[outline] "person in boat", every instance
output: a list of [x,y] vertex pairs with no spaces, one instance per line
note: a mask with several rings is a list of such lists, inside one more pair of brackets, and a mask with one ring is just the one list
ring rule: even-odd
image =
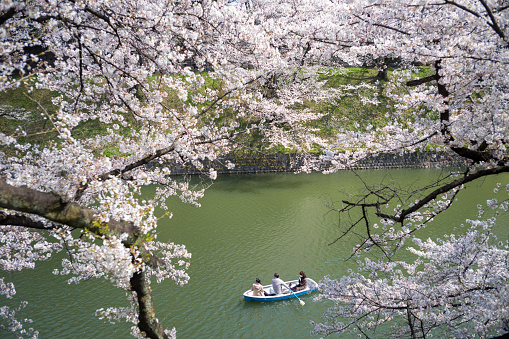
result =
[[283,286],[287,287],[283,280],[279,278],[279,274],[275,272],[274,277],[272,280],[272,284],[273,290],[276,295],[282,293],[282,286]]
[[304,290],[307,288],[307,280],[306,275],[304,271],[300,271],[299,276],[298,284],[292,287],[290,283],[290,286],[293,292],[296,292]]
[[256,278],[256,282],[252,285],[251,290],[253,292],[252,295],[255,296],[267,296],[268,294],[268,293],[264,291],[263,287],[261,284],[261,280],[258,278]]

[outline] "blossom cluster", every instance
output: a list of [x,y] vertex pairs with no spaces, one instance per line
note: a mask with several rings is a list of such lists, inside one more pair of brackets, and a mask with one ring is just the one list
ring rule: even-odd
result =
[[[380,0],[279,0],[274,1],[110,0],[0,1],[0,91],[21,87],[51,91],[55,114],[39,106],[58,136],[42,146],[18,137],[27,135],[21,126],[13,136],[0,133],[0,179],[15,188],[27,188],[57,196],[63,202],[94,210],[93,228],[73,232],[56,222],[46,229],[58,240],[52,245],[42,234],[5,226],[0,233],[0,264],[6,271],[33,267],[36,260],[46,259],[65,245],[70,254],[57,274],[73,274],[71,282],[102,277],[127,290],[133,273],[142,271],[160,281],[170,278],[182,285],[186,283],[190,255],[184,246],[157,242],[157,207],[171,215],[168,197],[177,196],[184,202],[198,205],[210,180],[217,178],[217,172],[204,164],[242,145],[242,135],[259,134],[265,149],[279,145],[296,152],[318,147],[324,150],[320,161],[305,160],[302,171],[321,169],[326,162],[328,173],[347,168],[360,159],[383,152],[412,152],[430,149],[482,154],[483,160],[468,169],[473,172],[507,166],[509,80],[507,26],[509,12],[503,0],[482,1]],[[442,306],[439,313],[425,312],[423,304],[433,310],[438,292],[459,293],[465,298],[478,298],[445,277],[422,289],[427,300],[417,297],[415,285],[429,282],[431,271],[424,270],[422,276],[413,271],[421,262],[409,266],[399,261],[413,279],[397,273],[393,263],[369,262],[364,266],[374,274],[381,271],[400,285],[353,276],[339,284],[327,279],[321,289],[333,299],[345,292],[352,304],[359,306],[359,293],[375,298],[379,290],[393,290],[397,300],[379,300],[392,311],[363,323],[368,328],[393,317],[406,304],[416,318],[439,322],[454,322],[455,309]],[[486,293],[496,293],[501,277],[489,276],[494,285],[478,285],[485,263],[505,255],[503,251],[485,243],[491,226],[487,220],[476,222],[484,231],[472,230],[471,236],[451,237],[441,244],[421,242],[418,254],[446,273],[445,258],[474,259],[477,268],[453,274]],[[331,102],[356,94],[364,104],[381,104],[382,95],[396,103],[377,127],[358,121],[352,130],[340,130],[332,141],[305,124],[325,116],[298,108],[304,101]],[[450,206],[458,191],[452,190],[408,215],[405,223],[398,229],[391,218],[382,218],[381,234],[375,232],[364,245],[368,249],[376,245],[386,252],[388,243],[396,241],[399,247],[417,231]],[[322,76],[345,73],[344,66],[377,65],[380,72],[387,71],[388,60],[396,60],[398,67],[387,80],[331,89]],[[198,167],[209,180],[193,187],[188,178],[174,177],[164,165],[170,161]],[[503,212],[508,207],[507,200],[489,199],[488,210]],[[500,320],[485,303],[470,314],[484,313],[497,324]],[[152,198],[139,198],[143,186],[158,185]],[[126,231],[112,232],[108,225],[116,221],[126,227]],[[480,255],[473,258],[455,251],[463,246]],[[101,126],[85,136],[78,132],[85,126]],[[7,283],[1,283],[3,293],[8,296],[15,290]],[[420,79],[423,64],[434,74]],[[488,329],[472,318],[479,335]],[[408,206],[396,206],[395,218],[406,210]],[[371,305],[362,305],[357,312],[372,312]],[[25,214],[24,218],[35,222],[38,216]],[[318,332],[328,333],[327,327],[317,327]],[[442,253],[439,259],[427,252]]]
[[[490,245],[489,237],[478,231],[470,231],[466,235],[457,237],[451,236],[447,241],[415,241],[420,250],[410,248],[411,252],[417,255],[418,259],[411,264],[399,261],[389,262],[373,262],[368,260],[358,263],[361,270],[371,275],[368,279],[361,273],[354,273],[337,281],[326,277],[321,284],[321,298],[333,300],[338,306],[330,309],[326,316],[328,324],[316,324],[315,329],[316,333],[354,332],[355,323],[367,331],[373,331],[381,324],[398,317],[406,320],[409,313],[419,321],[425,334],[434,328],[443,325],[458,336],[465,337],[475,334],[482,336],[503,333],[509,310],[504,307],[507,303],[507,262],[509,253],[506,248],[501,249],[494,245]],[[399,335],[407,335],[411,329],[405,324],[398,329]],[[353,322],[346,319],[364,319]],[[345,306],[339,307],[340,302],[346,302]]]

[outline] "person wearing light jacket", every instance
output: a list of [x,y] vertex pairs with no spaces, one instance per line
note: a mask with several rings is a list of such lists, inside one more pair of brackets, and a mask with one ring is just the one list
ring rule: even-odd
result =
[[253,292],[253,296],[266,296],[267,294],[264,290],[260,280],[259,278],[256,278],[256,282],[252,285],[251,290]]
[[272,280],[272,286],[275,294],[281,294],[282,292],[282,286],[285,286],[286,288],[286,285],[283,280],[280,279],[278,273],[276,273],[275,272],[274,277]]

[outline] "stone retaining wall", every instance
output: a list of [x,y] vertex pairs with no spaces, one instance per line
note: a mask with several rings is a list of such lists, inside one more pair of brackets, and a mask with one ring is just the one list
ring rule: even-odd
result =
[[[302,165],[304,160],[302,156],[291,154],[270,154],[268,155],[255,155],[238,157],[230,156],[222,157],[212,162],[206,160],[204,163],[205,168],[213,168],[220,174],[268,173],[275,172],[293,172],[299,169]],[[355,169],[407,168],[446,167],[458,167],[466,164],[466,160],[455,154],[442,152],[438,153],[434,152],[428,152],[424,153],[414,153],[401,155],[389,154],[382,154],[359,161],[356,165],[351,168]],[[196,174],[204,173],[189,164],[178,164],[175,163],[166,165],[170,168],[172,175]],[[235,168],[228,168],[228,162],[235,164]]]

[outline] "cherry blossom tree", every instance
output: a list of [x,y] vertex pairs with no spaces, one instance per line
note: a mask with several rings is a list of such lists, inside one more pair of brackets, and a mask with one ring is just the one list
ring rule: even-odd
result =
[[[40,144],[22,141],[27,132],[21,129],[12,135],[0,133],[0,182],[1,266],[4,271],[33,268],[37,260],[44,260],[65,247],[69,254],[55,274],[70,275],[69,283],[78,283],[83,279],[104,278],[127,291],[132,307],[127,309],[113,308],[97,310],[98,317],[112,320],[127,319],[134,323],[132,335],[153,338],[175,337],[175,329],[165,329],[157,320],[151,297],[150,280],[174,279],[179,285],[187,284],[189,277],[186,272],[191,255],[183,245],[157,241],[155,208],[161,207],[171,218],[166,202],[169,196],[179,196],[184,202],[199,205],[198,199],[203,196],[205,187],[191,187],[188,181],[173,177],[164,164],[169,161],[191,163],[212,180],[217,176],[215,170],[204,167],[203,163],[231,150],[240,135],[256,130],[271,143],[292,139],[306,147],[308,131],[298,128],[297,121],[313,119],[313,114],[272,108],[265,97],[263,84],[287,66],[266,25],[260,25],[242,3],[223,1],[183,1],[161,0],[127,1],[50,0],[22,1],[2,0],[0,4],[0,90],[8,91],[21,86],[34,90],[51,90],[54,112],[39,103],[39,114],[49,121],[57,137]],[[3,328],[23,335],[36,336],[38,332],[16,319],[16,309],[2,307]],[[140,199],[140,188],[150,184],[159,185],[153,197],[144,200]],[[15,293],[14,286],[2,278],[0,282],[1,293],[9,298]],[[84,136],[79,131],[93,125],[92,133]],[[278,137],[280,125],[286,125],[285,132]]]
[[[418,238],[418,230],[429,224],[437,214],[447,211],[467,183],[498,174],[504,181],[509,168],[507,155],[508,125],[508,23],[509,7],[506,1],[386,1],[382,0],[338,1],[283,1],[257,4],[268,13],[265,20],[276,18],[281,28],[280,39],[300,45],[310,62],[326,66],[336,59],[351,65],[360,65],[367,60],[398,60],[398,68],[388,75],[381,91],[374,91],[371,101],[380,103],[380,94],[395,102],[389,108],[384,120],[374,125],[370,122],[358,121],[355,130],[341,130],[335,143],[325,150],[322,160],[330,162],[329,171],[348,169],[361,159],[382,153],[401,153],[434,150],[451,152],[467,160],[468,164],[464,169],[439,178],[433,184],[413,190],[380,185],[376,187],[366,186],[366,193],[343,201],[337,211],[340,215],[340,239],[353,233],[362,239],[354,249],[353,258],[368,252],[380,255],[379,260],[359,262],[360,272],[337,280],[327,276],[321,283],[321,297],[336,302],[325,316],[326,323],[315,325],[315,333],[327,335],[352,331],[367,337],[385,332],[387,323],[394,323],[393,333],[414,338],[431,336],[440,327],[452,328],[451,335],[464,337],[470,335],[489,336],[508,332],[507,301],[507,242],[499,242],[491,230],[496,218],[479,215],[477,220],[458,221],[458,225],[466,223],[472,227],[462,235],[446,235],[438,242]],[[396,254],[411,238],[417,247],[407,247],[417,258],[414,263],[398,262]],[[488,210],[507,211],[507,196],[487,200]],[[430,73],[420,76],[419,65],[429,66]],[[507,190],[507,183],[499,184]]]
[[[347,305],[330,310],[330,323],[316,325],[316,331],[325,335],[355,328],[366,333],[399,316],[406,322],[396,331],[402,335],[427,336],[434,327],[442,324],[462,330],[471,323],[479,335],[508,331],[504,294],[507,276],[507,248],[493,241],[492,219],[471,221],[473,230],[437,243],[416,238],[417,231],[449,207],[465,184],[484,177],[508,172],[506,150],[509,119],[507,114],[508,54],[507,26],[509,9],[505,1],[425,1],[344,0],[242,1],[180,1],[166,0],[116,1],[36,0],[28,2],[0,0],[0,90],[22,87],[51,90],[55,113],[40,105],[40,114],[47,118],[58,137],[41,145],[22,141],[23,129],[14,135],[0,134],[0,209],[2,270],[26,269],[66,247],[71,255],[55,273],[71,276],[68,282],[103,277],[129,292],[132,308],[99,310],[99,317],[132,319],[134,336],[173,337],[176,329],[164,330],[154,314],[149,284],[150,278],[186,283],[190,255],[182,245],[157,242],[156,206],[171,214],[164,201],[172,194],[196,206],[205,189],[174,178],[163,165],[165,161],[190,162],[213,180],[218,174],[201,163],[241,146],[242,135],[257,131],[269,145],[279,144],[300,151],[319,146],[325,150],[321,159],[310,158],[303,170],[326,169],[330,172],[346,168],[371,155],[385,152],[450,151],[470,161],[466,170],[441,178],[424,190],[404,194],[389,187],[369,188],[365,197],[345,202],[339,213],[360,209],[359,219],[341,224],[345,235],[363,226],[365,235],[353,255],[370,250],[381,251],[384,259],[359,264],[372,278],[357,274],[341,280],[324,279],[321,296]],[[357,120],[354,130],[340,130],[334,144],[305,127],[307,121],[321,118],[320,114],[294,108],[304,99],[330,101],[366,88],[373,89],[360,101],[380,105],[382,95],[395,102],[377,125]],[[380,66],[380,82],[330,89],[323,80],[324,72],[344,72],[343,65],[360,65],[371,59]],[[417,261],[411,264],[393,260],[391,255],[410,238],[415,238]],[[36,335],[16,319],[16,309],[0,309],[9,329],[20,334]],[[149,184],[159,185],[153,197],[140,201],[140,188]],[[0,280],[1,293],[10,298],[15,292],[13,284]],[[506,197],[488,202],[495,211],[507,209]],[[399,68],[387,74],[385,60],[398,60]],[[96,126],[93,135],[81,136],[78,130],[89,125]],[[420,77],[418,65],[427,65],[431,74]],[[382,229],[370,221],[374,215],[382,219]],[[340,317],[352,319],[348,326],[336,321]],[[432,268],[444,273],[434,277]],[[495,303],[501,313],[494,316]]]

